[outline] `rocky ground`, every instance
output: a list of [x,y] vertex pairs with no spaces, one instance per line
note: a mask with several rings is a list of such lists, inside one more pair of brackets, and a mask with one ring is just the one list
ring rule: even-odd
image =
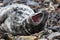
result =
[[[21,3],[26,5],[32,8],[35,13],[37,13],[41,11],[44,11],[41,13],[46,13],[47,12],[48,13],[45,17],[44,19],[47,19],[46,18],[48,19],[44,22],[44,20],[42,22],[40,22],[44,24],[43,25],[45,26],[41,26],[40,30],[41,29],[39,32],[35,32],[34,34],[34,31],[37,31],[36,27],[34,28],[33,34],[25,35],[20,36],[22,35],[16,35],[9,33],[2,33],[6,31],[0,29],[0,36],[0,40],[60,40],[60,0],[57,0],[53,1],[55,0],[50,1],[52,0],[48,0],[42,1],[44,0],[38,0],[30,1],[30,0],[26,2],[27,1],[21,1],[23,0],[19,1],[20,0],[16,1],[16,0],[15,1],[10,4],[12,4],[16,3],[20,4]],[[2,24],[6,24],[9,25],[5,22],[5,23],[3,22],[5,21],[2,22],[0,21],[0,28],[1,28],[1,24]],[[6,10],[4,9],[1,10],[0,11],[2,14],[2,10]],[[0,15],[0,19],[1,21],[2,17]],[[39,28],[41,24],[39,26],[37,26],[38,28],[39,30]],[[30,28],[32,26],[27,26]],[[3,18],[7,17],[3,15],[4,17]],[[7,4],[7,5],[11,5],[9,4],[11,3]],[[5,7],[3,6],[1,7],[0,8]],[[16,15],[18,15],[17,13]],[[5,27],[4,25],[3,27]],[[43,29],[41,28],[43,27]],[[23,33],[25,33],[24,31]],[[15,11],[16,11],[16,10],[15,9]],[[13,17],[13,16],[12,15],[12,17]],[[47,16],[48,17],[46,17],[46,16]],[[15,26],[16,26],[16,25],[15,24]],[[8,31],[8,30],[7,29],[7,31]],[[21,30],[20,29],[20,31],[21,31]]]

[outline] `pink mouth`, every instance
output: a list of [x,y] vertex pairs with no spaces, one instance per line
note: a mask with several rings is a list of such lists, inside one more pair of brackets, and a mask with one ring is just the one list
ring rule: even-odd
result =
[[33,23],[34,22],[39,22],[42,16],[42,13],[40,13],[34,16],[32,16]]

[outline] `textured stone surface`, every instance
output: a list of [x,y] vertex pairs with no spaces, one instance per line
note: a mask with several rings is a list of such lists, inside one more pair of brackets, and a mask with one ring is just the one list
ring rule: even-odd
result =
[[38,39],[41,40],[48,40],[46,39]]
[[17,38],[15,39],[17,40],[38,40],[38,38],[34,36],[21,36]]
[[60,3],[60,0],[56,0],[56,1]]
[[14,35],[13,37],[10,33],[8,36],[8,40],[15,40]]
[[0,39],[1,40],[6,40],[4,39]]

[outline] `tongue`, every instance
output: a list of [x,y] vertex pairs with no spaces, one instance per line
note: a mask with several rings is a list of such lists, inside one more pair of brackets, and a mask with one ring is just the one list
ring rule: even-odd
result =
[[39,22],[40,16],[41,15],[36,15],[32,17],[33,22]]

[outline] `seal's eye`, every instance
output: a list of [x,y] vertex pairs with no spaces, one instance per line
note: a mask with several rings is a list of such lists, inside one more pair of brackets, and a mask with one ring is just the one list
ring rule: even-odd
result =
[[32,16],[33,23],[34,22],[39,22],[43,15],[44,14],[40,13],[34,16]]

